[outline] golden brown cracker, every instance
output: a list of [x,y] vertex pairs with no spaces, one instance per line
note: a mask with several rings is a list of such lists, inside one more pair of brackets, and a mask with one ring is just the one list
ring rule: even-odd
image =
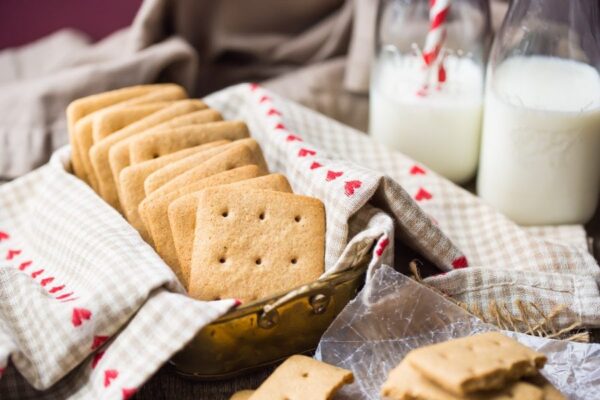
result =
[[157,102],[131,106],[126,105],[119,107],[105,109],[94,115],[92,122],[92,144],[117,131],[171,104],[169,101]]
[[168,166],[150,175],[145,182],[145,187],[147,196],[155,191],[160,195],[176,190],[195,181],[217,173],[232,169],[246,165],[255,164],[266,174],[268,170],[260,148],[257,142],[253,139],[241,139],[230,144],[220,152],[207,160],[190,158]]
[[236,298],[245,303],[284,292],[317,279],[324,271],[325,223],[325,211],[323,203],[316,198],[267,190],[227,187],[206,188],[199,197],[196,222],[189,288],[190,295],[200,300],[213,300],[223,298]]
[[309,357],[298,355],[294,355],[281,364],[260,386],[248,399],[253,400],[296,399],[327,400],[331,399],[342,386],[354,382],[354,377],[351,371],[321,362]]
[[131,162],[133,164],[176,151],[184,148],[191,147],[210,141],[221,139],[226,139],[232,141],[249,137],[249,132],[245,123],[238,121],[218,121],[221,117],[217,111],[213,110],[205,110],[204,113],[213,113],[213,118],[205,123],[186,126],[171,130],[170,132],[154,132],[147,135],[143,135],[132,140],[129,147]]
[[[234,169],[223,174],[219,174],[200,180],[178,190],[167,194],[163,196],[152,196],[144,200],[140,205],[138,209],[143,221],[149,232],[156,251],[161,257],[174,270],[178,270],[177,274],[181,282],[187,287],[187,272],[182,270],[181,266],[178,260],[168,217],[168,208],[170,203],[174,200],[191,192],[200,190],[207,187],[253,178],[260,175],[260,169],[253,165],[243,167]],[[193,216],[195,219],[195,212]]]
[[176,86],[167,86],[149,92],[145,94],[99,110],[93,113],[88,115],[77,122],[75,129],[75,146],[79,151],[83,164],[88,183],[97,191],[98,185],[90,159],[89,152],[92,146],[95,142],[93,136],[93,121],[96,116],[105,112],[126,107],[144,104],[169,103],[186,98],[185,92],[180,88]]
[[214,121],[214,118],[220,118],[220,115],[216,115],[212,110],[206,109],[205,109],[181,115],[156,126],[143,132],[137,134],[118,143],[111,148],[109,154],[109,162],[113,176],[117,185],[117,192],[119,195],[118,177],[121,171],[127,166],[131,165],[130,152],[130,144],[134,141],[138,139],[142,140],[156,132],[160,132],[165,135],[170,135],[179,128],[188,127],[191,129],[196,129],[205,123]]
[[154,91],[161,91],[165,90],[178,93],[181,97],[187,97],[184,89],[177,85],[171,84],[158,84],[156,85],[144,85],[134,86],[97,94],[78,99],[70,103],[66,110],[69,135],[72,148],[72,162],[74,171],[77,176],[85,178],[85,171],[82,163],[76,136],[75,131],[75,124],[81,119],[94,112],[104,108],[130,100],[137,97],[143,96]]
[[382,398],[392,400],[544,400],[543,391],[532,384],[521,382],[515,382],[507,384],[505,388],[499,390],[480,392],[463,395],[458,395],[447,391],[443,388],[427,379],[408,362],[403,361],[400,365],[391,371],[381,390],[381,394]]
[[186,289],[189,283],[196,219],[196,212],[202,189],[212,186],[223,185],[245,189],[261,189],[292,193],[292,190],[286,178],[280,174],[272,174],[253,178],[241,179],[234,183],[231,179],[235,171],[251,167],[255,168],[257,176],[261,173],[259,168],[253,165],[238,168],[220,173],[198,181],[175,192],[171,192],[161,197],[174,199],[168,206],[168,217],[170,238],[174,247],[179,266],[183,274]]
[[112,147],[136,134],[159,125],[177,116],[192,112],[207,107],[204,103],[198,100],[181,100],[175,102],[171,105],[138,121],[107,137],[92,146],[89,153],[93,167],[98,183],[98,190],[101,197],[113,207],[120,210],[116,184],[109,162],[109,152]]
[[229,141],[221,140],[186,149],[154,159],[128,167],[122,170],[119,177],[120,197],[121,203],[125,216],[130,223],[141,235],[148,243],[150,239],[149,234],[138,212],[138,206],[145,197],[144,186],[144,181],[148,175],[166,165],[195,154],[199,154],[213,148],[225,145]]
[[543,367],[546,360],[545,356],[528,348],[498,332],[489,332],[423,347],[412,351],[405,357],[411,365],[428,379],[441,386],[447,391],[460,395],[480,390],[498,389],[503,387],[507,382],[516,380],[522,377],[535,375],[538,369]]

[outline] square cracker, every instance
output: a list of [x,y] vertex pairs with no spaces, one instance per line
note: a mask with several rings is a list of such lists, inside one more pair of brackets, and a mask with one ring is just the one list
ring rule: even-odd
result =
[[218,180],[230,187],[253,189],[262,189],[291,193],[293,192],[285,176],[278,174],[272,174],[236,182],[226,182],[225,178],[232,175],[234,171],[249,167],[245,166],[210,176],[186,187],[187,189],[169,193],[165,197],[173,193],[182,194],[168,205],[168,218],[170,238],[173,244],[180,268],[183,274],[186,289],[189,284],[192,254],[193,250],[196,221],[196,214],[202,189],[211,186],[218,186],[209,183]]
[[426,377],[450,392],[461,395],[479,390],[500,389],[508,382],[519,379],[524,376],[533,376],[545,364],[546,358],[543,354],[534,351],[514,340],[498,332],[490,332],[463,338],[456,339],[417,349],[410,352],[406,357],[407,361]]
[[210,150],[227,144],[229,141],[224,140],[220,141],[215,141],[183,150],[141,163],[127,167],[121,171],[119,178],[119,184],[121,196],[121,203],[126,218],[135,229],[139,231],[143,238],[149,243],[150,236],[138,212],[138,207],[141,201],[145,198],[144,185],[144,181],[148,175],[170,163],[177,161],[196,154],[202,154]]
[[142,135],[133,139],[129,146],[131,163],[133,164],[176,151],[183,148],[192,147],[207,141],[219,139],[236,140],[247,138],[249,137],[249,132],[245,123],[241,121],[218,121],[216,122],[211,122],[200,125],[194,125],[173,130],[169,133],[161,132],[154,132],[147,135]]
[[[66,111],[67,121],[67,126],[71,145],[75,143],[74,135],[76,122],[87,115],[92,113],[98,110],[124,101],[131,98],[137,97],[157,89],[167,87],[177,87],[185,93],[182,88],[172,84],[167,85],[146,85],[134,86],[88,96],[72,101],[68,106]],[[72,162],[74,171],[77,176],[83,175],[83,167],[75,145],[73,146],[72,153]]]
[[92,144],[117,131],[171,104],[168,100],[137,105],[124,105],[120,107],[109,108],[101,110],[93,115],[92,122]]
[[206,108],[205,104],[198,100],[180,100],[161,110],[133,123],[105,138],[92,146],[89,153],[94,173],[98,182],[98,190],[101,197],[113,207],[120,210],[116,185],[109,162],[109,152],[112,147],[122,141],[134,135],[172,119],[178,116],[202,109]]
[[92,187],[96,189],[98,185],[89,156],[89,151],[95,142],[93,130],[93,122],[96,116],[103,114],[110,111],[138,105],[157,104],[166,104],[165,106],[171,105],[173,101],[185,99],[186,95],[184,91],[174,87],[166,87],[160,89],[154,90],[148,93],[96,111],[79,120],[75,126],[74,147],[79,151],[88,181]]
[[354,379],[352,372],[338,367],[321,362],[309,357],[298,355],[294,355],[281,364],[260,386],[249,398],[249,400],[301,400],[305,399],[316,400],[329,400],[345,384],[353,383]]
[[254,139],[241,139],[230,144],[221,152],[207,160],[197,160],[191,157],[168,166],[150,175],[145,182],[145,190],[147,195],[156,192],[156,195],[162,195],[174,191],[195,181],[217,173],[225,171],[246,165],[255,164],[266,174],[268,170],[259,145]]
[[87,179],[89,183],[96,183],[88,153],[90,148],[93,144],[93,135],[92,130],[94,117],[104,111],[116,109],[127,106],[152,103],[162,101],[166,102],[185,99],[187,95],[183,89],[174,85],[170,86],[160,87],[138,96],[99,109],[78,120],[75,125],[71,143],[73,152],[77,152],[82,162],[83,172],[86,176],[81,179]]
[[205,190],[199,195],[189,287],[190,296],[200,300],[212,300],[224,298],[236,298],[245,303],[287,291],[317,279],[324,271],[325,227],[325,211],[323,203],[316,198],[274,191],[232,187],[213,187]]
[[[170,203],[176,199],[189,193],[203,189],[207,187],[234,182],[241,180],[250,179],[258,176],[262,173],[256,165],[249,165],[238,168],[197,181],[190,185],[183,187],[176,191],[160,196],[150,196],[140,203],[138,211],[152,239],[153,244],[156,251],[167,264],[175,270],[181,270],[174,245],[168,218],[168,208]],[[184,274],[177,274],[181,281],[186,287],[187,281]],[[193,230],[191,233],[193,237]]]
[[504,389],[461,395],[457,395],[446,390],[426,378],[409,363],[405,360],[397,367],[391,371],[387,380],[382,387],[381,396],[386,399],[395,400],[544,400],[543,391],[534,385],[524,382],[517,382],[509,383]]
[[[109,163],[113,177],[117,186],[117,194],[120,194],[118,185],[119,181],[119,175],[122,170],[131,164],[130,159],[129,145],[138,138],[143,140],[155,132],[160,132],[164,135],[168,136],[181,129],[196,131],[204,124],[214,122],[221,119],[221,115],[216,111],[209,109],[204,109],[198,111],[185,114],[164,122],[145,131],[132,136],[114,145],[109,152]],[[197,139],[196,144],[179,148],[178,150],[220,139],[221,137],[206,135],[203,141]],[[224,134],[222,139],[227,139]],[[167,155],[167,152],[162,153]]]

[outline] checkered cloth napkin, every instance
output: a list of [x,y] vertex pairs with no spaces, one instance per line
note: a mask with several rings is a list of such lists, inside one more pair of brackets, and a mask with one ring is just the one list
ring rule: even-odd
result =
[[[91,189],[67,172],[69,148],[58,150],[48,165],[0,188],[0,398],[73,398],[126,399],[201,328],[234,306],[234,300],[199,302],[185,296],[171,271],[120,215],[104,203]],[[362,134],[253,85],[237,85],[208,97],[207,103],[223,112],[225,118],[246,120],[254,137],[260,142],[271,170],[286,173],[295,191],[322,198],[327,208],[326,275],[353,265],[358,254],[366,248],[373,248],[370,271],[382,263],[393,264],[394,237],[412,245],[440,268],[442,274],[428,281],[465,303],[483,305],[492,300],[530,299],[545,311],[557,304],[569,305],[563,323],[581,320],[588,325],[597,325],[600,320],[597,265],[586,250],[582,227],[520,229],[466,192],[405,157],[382,148]]]

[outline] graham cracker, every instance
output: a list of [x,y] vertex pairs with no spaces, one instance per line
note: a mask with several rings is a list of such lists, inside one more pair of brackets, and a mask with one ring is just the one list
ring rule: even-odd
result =
[[147,195],[154,192],[158,195],[162,195],[214,174],[246,165],[255,164],[266,174],[268,170],[259,145],[254,139],[243,139],[234,142],[228,145],[219,153],[208,159],[195,159],[191,157],[166,167],[154,173],[147,178],[145,182],[145,190]]
[[[180,268],[183,274],[186,289],[189,283],[196,222],[196,213],[200,198],[202,189],[212,186],[218,186],[213,182],[220,182],[225,186],[251,190],[256,189],[261,189],[292,193],[292,189],[284,175],[278,174],[273,174],[242,180],[227,182],[235,171],[250,167],[245,166],[211,176],[194,183],[176,192],[171,192],[161,197],[166,198],[173,194],[173,199],[168,206],[168,214],[169,232]],[[250,166],[256,169],[257,177],[261,171],[255,166]]]
[[109,152],[111,147],[123,141],[136,134],[156,126],[177,116],[206,108],[205,104],[198,100],[180,100],[161,110],[133,123],[105,138],[92,146],[89,153],[92,162],[93,170],[98,182],[98,191],[101,197],[112,206],[118,210],[120,209],[116,185],[109,162]]
[[163,101],[130,106],[126,105],[120,107],[110,108],[101,110],[96,114],[95,112],[92,122],[92,144],[138,120],[143,118],[171,104],[169,101]]
[[[215,114],[214,110],[205,109],[184,114],[132,136],[116,144],[110,149],[109,156],[109,162],[113,176],[117,185],[117,192],[119,195],[118,177],[121,171],[127,166],[131,165],[130,152],[130,144],[138,139],[143,140],[150,136],[156,132],[160,132],[168,136],[174,134],[178,128],[190,127],[192,129],[196,129],[202,125],[213,121],[217,118],[221,118],[219,114]],[[206,143],[214,140],[207,140],[202,143]],[[215,141],[222,138],[214,138]]]
[[[172,95],[176,96],[180,94],[166,87],[164,90],[158,90],[103,109],[94,112],[79,120],[75,126],[75,142],[72,147],[77,149],[82,162],[85,176],[80,177],[96,190],[98,186],[89,155],[89,151],[93,144],[94,121],[103,116],[118,112],[128,116],[132,123],[170,104],[170,102],[166,101],[151,103],[145,103],[145,99],[161,95],[163,98]],[[139,107],[147,107],[148,114],[143,115],[133,110],[133,106],[129,106],[130,102],[136,104],[140,103],[145,105]],[[124,118],[121,118],[121,122],[124,122]],[[125,125],[118,129],[124,129]],[[117,131],[116,129],[109,133]],[[106,119],[102,118],[103,122]],[[104,137],[109,135],[107,133]]]
[[206,188],[199,197],[196,222],[189,288],[190,296],[200,300],[213,300],[225,298],[236,298],[244,302],[250,302],[287,291],[315,280],[324,272],[325,228],[325,211],[323,203],[316,198],[267,190],[227,187]]
[[508,382],[516,380],[522,377],[536,375],[538,370],[546,363],[546,357],[542,354],[534,351],[514,340],[497,332],[489,332],[483,334],[457,339],[420,348],[412,351],[406,356],[406,360],[417,370],[428,379],[441,386],[447,391],[458,395],[462,395],[480,390],[500,389]]
[[460,395],[447,391],[438,385],[427,379],[408,362],[404,361],[397,367],[391,371],[387,380],[382,387],[381,394],[382,398],[393,400],[544,400],[543,391],[539,388],[532,384],[518,381],[509,383],[504,389]]
[[[97,110],[107,107],[134,97],[140,96],[159,87],[166,87],[166,85],[139,85],[110,91],[80,98],[71,102],[67,107],[67,129],[69,133],[69,140],[72,145],[75,143],[75,123],[87,115],[92,113]],[[73,167],[73,171],[77,176],[84,175],[83,167],[77,151],[76,146],[72,146],[71,163]]]
[[215,120],[199,125],[192,125],[176,129],[168,134],[164,132],[156,132],[136,138],[132,141],[129,147],[131,162],[133,164],[176,151],[183,148],[192,147],[210,141],[220,139],[225,139],[233,141],[249,137],[249,132],[246,124],[240,121],[218,121],[221,117],[217,111],[213,110],[207,110],[204,112],[211,112],[215,114]]
[[195,154],[199,154],[213,148],[225,145],[228,141],[223,140],[209,143],[186,149],[138,164],[127,167],[121,171],[119,178],[119,184],[121,197],[120,198],[125,216],[130,223],[141,235],[148,242],[150,242],[150,236],[138,212],[138,206],[145,197],[144,186],[144,181],[148,175],[166,165]]
[[164,261],[175,270],[183,272],[177,274],[181,282],[187,287],[187,272],[182,270],[181,266],[178,260],[168,217],[168,208],[170,203],[174,200],[191,192],[203,189],[207,187],[253,178],[260,175],[260,169],[254,165],[250,165],[229,171],[225,174],[219,174],[197,181],[190,185],[183,187],[176,191],[162,196],[154,196],[145,199],[140,205],[138,209],[154,243],[154,248]]
[[79,146],[77,141],[78,139],[75,133],[75,124],[81,119],[98,110],[117,104],[125,102],[134,98],[146,95],[154,91],[164,91],[171,92],[182,98],[188,97],[184,89],[177,85],[171,84],[160,84],[156,85],[143,85],[124,88],[93,95],[78,99],[70,103],[66,110],[69,136],[72,147],[72,163],[74,173],[79,177],[85,177],[85,171],[81,161],[81,154],[78,152]]
[[254,392],[253,390],[243,390],[233,394],[230,398],[230,400],[248,400],[250,397]]
[[287,399],[294,400],[298,399],[325,400],[331,399],[342,386],[354,382],[353,372],[321,362],[309,357],[298,355],[294,355],[281,364],[260,386],[249,398],[249,400],[262,400]]

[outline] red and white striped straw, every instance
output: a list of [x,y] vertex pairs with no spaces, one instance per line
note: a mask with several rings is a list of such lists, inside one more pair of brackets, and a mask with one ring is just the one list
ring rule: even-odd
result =
[[422,95],[427,94],[430,72],[433,67],[437,68],[437,79],[439,84],[443,83],[446,79],[446,72],[444,68],[443,63],[439,58],[446,36],[446,19],[450,5],[450,0],[429,0],[429,18],[430,24],[422,54],[425,70],[425,80],[421,89],[417,94]]

